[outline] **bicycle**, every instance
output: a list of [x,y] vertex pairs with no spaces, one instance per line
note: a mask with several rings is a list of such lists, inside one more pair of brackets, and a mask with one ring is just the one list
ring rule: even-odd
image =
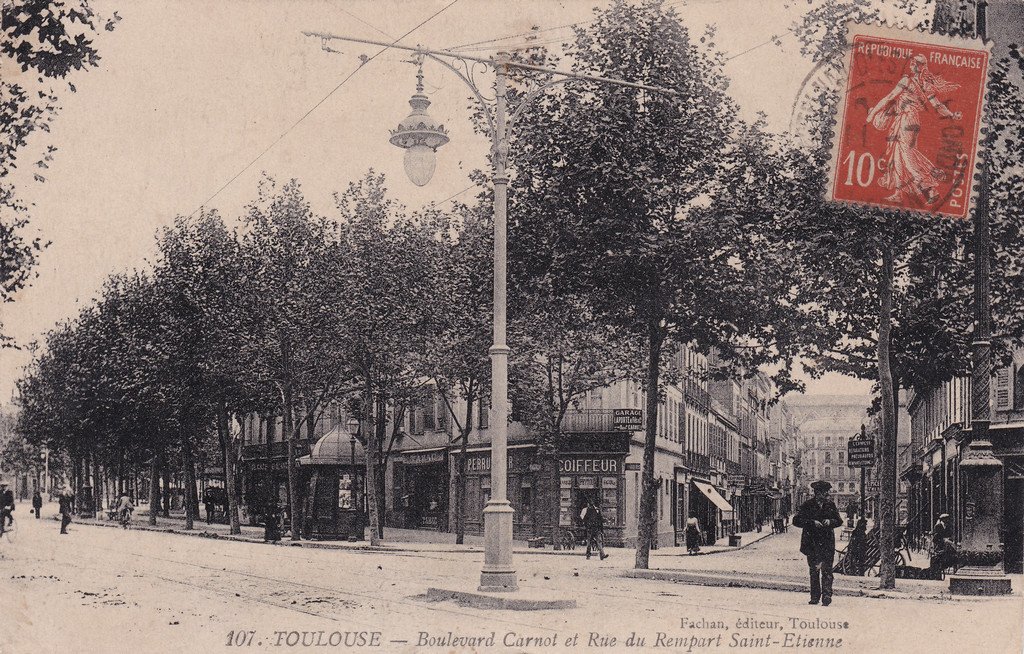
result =
[[559,544],[562,550],[574,550],[576,546],[582,544],[582,542],[578,537],[573,529],[569,528],[563,528],[560,533]]

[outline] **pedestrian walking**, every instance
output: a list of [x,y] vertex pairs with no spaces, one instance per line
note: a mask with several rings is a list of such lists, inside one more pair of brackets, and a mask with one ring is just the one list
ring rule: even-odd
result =
[[951,564],[951,557],[955,552],[955,546],[950,538],[950,531],[948,523],[950,516],[947,512],[939,516],[932,530],[931,538],[932,544],[932,552],[929,568],[934,578],[941,578],[943,570]]
[[65,487],[58,496],[59,508],[61,515],[61,525],[60,534],[67,534],[67,528],[72,521],[71,516],[74,505],[74,495],[68,487]]
[[5,528],[13,525],[13,512],[15,509],[15,501],[13,492],[9,489],[6,481],[0,481],[0,520]]
[[702,538],[699,523],[696,517],[691,517],[687,519],[685,530],[685,541],[687,550],[690,556],[700,552],[700,546],[702,543]]
[[273,543],[281,540],[280,515],[280,511],[277,502],[272,500],[267,503],[264,519],[265,521],[265,542]]
[[211,487],[204,490],[204,506],[206,514],[206,520],[207,524],[211,524],[215,510],[215,503]]
[[792,523],[802,529],[800,552],[806,556],[810,575],[810,604],[819,604],[819,599],[824,607],[830,605],[833,592],[833,564],[835,552],[835,540],[834,529],[843,525],[843,521],[834,502],[828,496],[832,486],[827,482],[820,479],[811,485],[814,496],[802,505]]
[[603,546],[603,517],[599,509],[595,504],[593,500],[589,500],[587,505],[582,511],[581,516],[585,529],[587,545],[586,546],[586,559],[591,558],[592,548],[598,551],[600,560],[607,558]]
[[32,501],[32,505],[35,516],[36,519],[40,519],[41,508],[43,503],[41,495],[37,489],[33,495]]
[[867,520],[862,517],[856,521],[856,526],[850,536],[850,541],[849,550],[852,557],[854,573],[858,576],[863,575],[865,571],[865,562],[867,542]]

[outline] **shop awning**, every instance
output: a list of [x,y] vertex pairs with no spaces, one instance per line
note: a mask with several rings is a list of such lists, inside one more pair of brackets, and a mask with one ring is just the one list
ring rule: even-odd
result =
[[691,482],[714,504],[720,509],[724,511],[731,511],[734,509],[731,505],[714,487],[707,483],[694,480]]

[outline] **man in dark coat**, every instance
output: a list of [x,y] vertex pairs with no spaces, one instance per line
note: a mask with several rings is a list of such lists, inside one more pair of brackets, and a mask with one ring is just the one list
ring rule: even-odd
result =
[[585,529],[586,537],[586,557],[588,560],[591,556],[592,548],[598,551],[600,559],[603,560],[607,556],[604,551],[603,542],[603,516],[593,500],[590,500],[582,513],[582,518]]
[[800,552],[806,556],[809,568],[811,584],[811,595],[810,604],[819,604],[819,599],[825,607],[831,603],[833,582],[833,564],[835,552],[835,542],[834,529],[843,525],[843,521],[835,504],[828,497],[832,485],[825,481],[816,481],[811,486],[815,496],[803,504],[794,519],[793,524],[802,529]]
[[32,501],[32,505],[33,509],[36,519],[40,519],[40,514],[43,503],[41,495],[37,489],[33,495]]
[[58,498],[59,508],[61,515],[61,534],[67,534],[67,527],[72,521],[71,516],[74,506],[74,495],[69,488],[64,488]]

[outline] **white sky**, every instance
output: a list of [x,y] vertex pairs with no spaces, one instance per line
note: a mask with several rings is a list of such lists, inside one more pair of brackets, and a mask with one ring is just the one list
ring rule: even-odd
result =
[[[63,108],[50,134],[38,133],[18,160],[21,198],[34,203],[33,228],[53,244],[43,253],[37,281],[0,311],[6,333],[24,344],[38,337],[95,295],[109,273],[143,265],[153,253],[154,233],[178,214],[191,214],[287,130],[286,136],[209,203],[230,219],[254,196],[262,170],[279,180],[298,178],[315,209],[330,212],[332,195],[371,167],[386,173],[393,195],[413,209],[449,198],[469,186],[468,172],[484,165],[488,143],[472,132],[468,118],[469,92],[458,79],[435,64],[424,67],[432,114],[447,126],[452,142],[440,150],[434,180],[422,189],[405,180],[401,151],[388,143],[389,132],[407,113],[416,73],[401,51],[386,52],[357,73],[294,129],[288,129],[359,65],[358,55],[376,53],[375,46],[332,43],[343,55],[322,52],[319,41],[301,35],[303,29],[388,41],[367,23],[396,38],[438,11],[451,0],[313,2],[232,0],[221,2],[91,2],[96,10],[109,16],[116,8],[123,20],[98,40],[102,67],[72,77],[78,93],[62,92]],[[708,23],[718,25],[717,47],[734,58],[725,65],[733,96],[749,120],[764,111],[772,129],[785,130],[801,80],[811,70],[788,29],[806,3],[788,9],[780,0],[669,0],[697,36]],[[596,0],[512,2],[505,0],[460,0],[401,42],[443,48],[591,19]],[[20,369],[30,358],[23,352],[0,350],[0,404],[9,399]],[[870,384],[834,375],[809,383],[809,391],[819,393],[866,393]],[[48,170],[39,171],[31,165],[48,142],[60,148]],[[542,32],[538,40],[569,39],[569,29]],[[774,35],[781,35],[782,46],[767,44],[740,55]],[[44,173],[46,183],[32,181],[32,172]],[[486,57],[498,47],[472,52]],[[523,44],[519,38],[499,45]]]

